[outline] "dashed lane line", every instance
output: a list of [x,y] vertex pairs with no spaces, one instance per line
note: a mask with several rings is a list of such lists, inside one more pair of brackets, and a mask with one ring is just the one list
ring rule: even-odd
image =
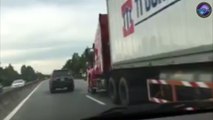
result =
[[96,102],[101,105],[107,105],[105,103],[92,97],[88,95],[86,95],[86,97]]

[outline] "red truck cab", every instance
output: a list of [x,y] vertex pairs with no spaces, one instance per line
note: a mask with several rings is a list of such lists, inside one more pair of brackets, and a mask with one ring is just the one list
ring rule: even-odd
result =
[[93,48],[94,52],[94,57],[93,66],[91,66],[87,71],[88,87],[89,89],[87,90],[94,92],[98,89],[101,89],[104,85],[102,84],[101,86],[101,78],[105,78],[102,76],[106,76],[110,70],[111,66],[109,40],[108,23],[108,16],[105,14],[99,14],[99,20],[98,27],[96,33],[95,40]]

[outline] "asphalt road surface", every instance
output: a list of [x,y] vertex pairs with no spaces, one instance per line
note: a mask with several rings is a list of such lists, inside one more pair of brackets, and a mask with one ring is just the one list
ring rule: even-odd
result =
[[70,92],[60,91],[54,94],[50,94],[49,90],[48,81],[48,80],[41,82],[31,93],[25,100],[24,98],[24,102],[20,103],[22,105],[18,105],[18,107],[7,116],[7,120],[77,120],[95,115],[96,115],[107,110],[116,106],[113,104],[111,102],[104,92],[94,95],[88,94],[87,89],[87,83],[83,80],[75,80],[75,88],[74,92]]

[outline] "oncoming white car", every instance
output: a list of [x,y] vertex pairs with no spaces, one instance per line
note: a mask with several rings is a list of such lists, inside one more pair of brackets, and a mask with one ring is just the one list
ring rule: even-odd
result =
[[21,79],[17,79],[19,80],[14,80],[12,84],[11,85],[12,88],[23,87],[25,85],[25,81]]

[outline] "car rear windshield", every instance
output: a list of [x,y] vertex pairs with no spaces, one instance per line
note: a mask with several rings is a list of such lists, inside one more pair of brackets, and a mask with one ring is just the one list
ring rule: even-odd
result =
[[53,73],[53,77],[64,76],[71,76],[70,72],[68,71],[63,70],[61,71],[54,71]]

